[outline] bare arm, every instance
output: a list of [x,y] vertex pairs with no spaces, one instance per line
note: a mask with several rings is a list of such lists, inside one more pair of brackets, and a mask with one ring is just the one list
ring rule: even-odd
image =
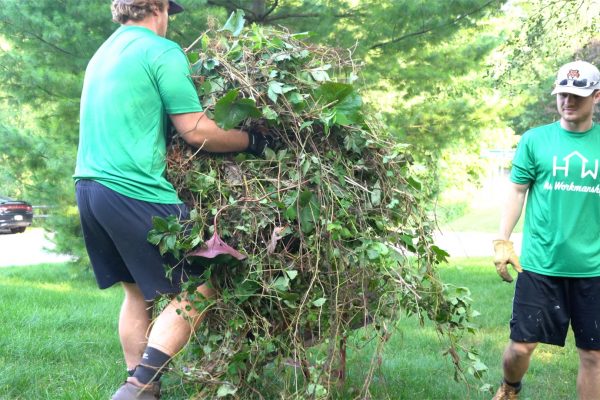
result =
[[206,151],[219,153],[244,151],[248,148],[249,142],[249,136],[245,131],[234,129],[228,130],[224,130],[218,127],[214,121],[210,119],[202,112],[194,112],[196,113],[175,114],[171,114],[170,117],[176,129],[184,140],[189,144],[201,148]]
[[505,198],[505,203],[502,212],[500,223],[499,239],[509,240],[511,234],[521,215],[525,201],[527,192],[529,188],[529,184],[518,184],[510,182],[508,192]]

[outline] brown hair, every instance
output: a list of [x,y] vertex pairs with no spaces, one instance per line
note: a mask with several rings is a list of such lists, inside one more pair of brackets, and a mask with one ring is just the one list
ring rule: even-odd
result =
[[144,19],[148,16],[155,10],[163,11],[167,7],[168,9],[168,0],[113,0],[111,7],[113,21],[118,23],[123,24],[129,21],[140,21]]

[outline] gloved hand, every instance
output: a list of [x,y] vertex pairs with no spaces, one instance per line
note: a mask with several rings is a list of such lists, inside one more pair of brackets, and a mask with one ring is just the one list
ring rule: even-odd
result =
[[249,145],[245,151],[259,157],[263,156],[266,147],[272,147],[274,141],[271,136],[264,135],[256,129],[251,128],[247,131],[249,140]]
[[513,244],[511,241],[498,239],[493,241],[493,244],[495,253],[494,262],[497,272],[502,279],[507,282],[512,282],[513,280],[507,269],[507,264],[511,264],[517,272],[522,272],[522,270],[519,259],[513,248]]

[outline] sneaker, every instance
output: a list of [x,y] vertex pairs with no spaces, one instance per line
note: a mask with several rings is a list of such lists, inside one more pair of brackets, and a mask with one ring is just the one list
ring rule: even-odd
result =
[[126,381],[115,393],[111,399],[112,400],[160,400],[160,384],[156,382],[143,386],[144,387],[137,386],[130,382]]
[[521,387],[516,388],[503,382],[502,383],[492,400],[519,400],[519,394]]

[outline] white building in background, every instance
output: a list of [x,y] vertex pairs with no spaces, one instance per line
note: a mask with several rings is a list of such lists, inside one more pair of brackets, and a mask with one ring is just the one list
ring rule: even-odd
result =
[[498,177],[505,177],[509,173],[512,161],[515,153],[515,149],[486,149],[480,152],[480,157],[489,161],[489,166],[486,180],[494,180]]

